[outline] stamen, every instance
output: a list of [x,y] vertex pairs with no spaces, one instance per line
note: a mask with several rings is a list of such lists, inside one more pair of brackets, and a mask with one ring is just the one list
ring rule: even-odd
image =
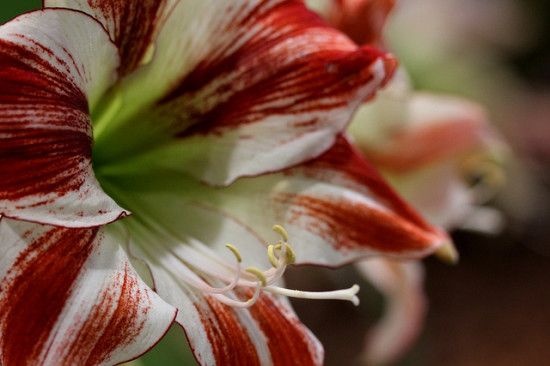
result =
[[294,290],[273,286],[266,287],[264,290],[273,293],[289,297],[308,299],[315,299],[338,300],[344,300],[352,302],[355,306],[359,306],[359,299],[356,295],[360,289],[358,285],[356,284],[351,287],[347,289],[332,291],[318,292],[314,292]]
[[[166,248],[173,253],[174,257],[166,257],[179,261],[183,266],[174,265],[170,262],[162,263],[168,268],[173,268],[172,273],[190,286],[203,293],[212,297],[229,306],[243,308],[250,307],[256,303],[262,291],[289,297],[308,299],[344,300],[352,302],[355,306],[359,304],[359,299],[356,295],[359,290],[359,286],[355,285],[347,289],[332,291],[316,292],[293,290],[273,285],[282,277],[286,269],[287,265],[295,263],[296,255],[291,245],[287,243],[288,235],[285,229],[279,225],[274,225],[273,230],[277,232],[284,241],[280,241],[276,244],[269,244],[267,250],[268,259],[273,267],[265,271],[259,269],[255,267],[248,267],[243,271],[254,277],[247,276],[243,279],[241,265],[243,258],[239,250],[233,244],[226,244],[226,248],[235,256],[235,266],[232,268],[213,251],[209,251],[207,247],[203,248],[206,252],[201,251],[199,247],[193,245],[181,246],[176,252],[170,247]],[[238,287],[245,289],[254,288],[254,292],[248,300],[244,301],[236,299],[231,291]],[[216,279],[226,284],[232,275],[234,275],[229,284],[220,288],[211,286],[208,279]],[[171,234],[166,232],[161,232],[167,237],[160,243],[168,243],[172,241]],[[141,225],[137,225],[137,230],[142,230],[142,234],[146,235],[150,232],[144,229]],[[202,272],[206,277],[200,276],[197,272]]]
[[467,157],[461,162],[460,169],[465,180],[470,186],[477,204],[482,204],[492,199],[502,186],[504,186],[506,179],[502,163],[497,160],[497,157],[493,156],[488,153],[474,153]]
[[214,294],[224,294],[234,289],[239,284],[241,277],[241,257],[239,252],[232,244],[227,244],[226,246],[235,256],[236,262],[234,270],[235,275],[229,284],[223,287],[214,287],[209,285],[201,279],[195,275],[193,271],[184,266],[189,272],[186,276],[180,269],[180,276],[183,276],[186,280],[186,282],[190,284],[194,287],[199,289],[203,292]]

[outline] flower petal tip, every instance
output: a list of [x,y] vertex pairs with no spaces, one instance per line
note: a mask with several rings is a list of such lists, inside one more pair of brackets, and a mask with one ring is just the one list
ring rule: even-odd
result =
[[384,72],[384,78],[382,82],[382,86],[386,84],[392,79],[399,65],[399,62],[396,57],[392,54],[379,49],[373,47],[369,45],[361,46],[361,51],[366,55],[375,55],[378,59],[382,61],[382,65]]
[[383,85],[386,85],[393,77],[399,65],[399,63],[396,57],[391,54],[386,54],[384,58],[384,62],[385,74],[386,76],[383,82]]
[[455,246],[453,242],[449,239],[449,241],[443,243],[434,253],[436,257],[447,264],[452,265],[456,265],[459,260],[459,253]]

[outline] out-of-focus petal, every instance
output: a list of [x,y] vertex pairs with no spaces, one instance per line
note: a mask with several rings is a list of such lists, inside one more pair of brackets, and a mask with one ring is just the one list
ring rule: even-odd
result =
[[375,365],[392,363],[406,352],[421,331],[426,307],[426,301],[423,289],[424,270],[421,263],[416,261],[399,262],[383,259],[374,259],[361,262],[356,265],[359,270],[372,285],[383,294],[386,300],[386,310],[381,320],[368,332],[363,356],[367,363]]
[[[492,197],[505,178],[501,167],[507,154],[507,148],[502,140],[490,125],[485,112],[478,104],[461,98],[413,92],[401,87],[395,88],[392,82],[391,88],[381,93],[378,100],[370,105],[364,105],[354,119],[350,128],[354,141],[368,159],[381,170],[397,191],[432,223],[450,230],[465,225],[490,233],[498,229],[502,220],[495,212],[488,213],[479,207]],[[465,221],[474,216],[474,212],[480,212],[479,226]],[[376,125],[386,125],[391,116],[399,120],[385,128],[375,128]],[[396,106],[400,113],[396,113],[392,105]],[[374,140],[373,135],[379,138]]]
[[324,17],[329,23],[342,31],[351,38],[358,44],[365,44],[380,43],[382,36],[382,31],[388,15],[395,5],[395,0],[307,0],[308,6]]
[[22,16],[0,27],[0,215],[20,219],[57,225],[83,227],[98,225],[114,220],[125,212],[102,191],[94,176],[92,168],[92,137],[89,110],[114,80],[118,63],[116,49],[101,26],[91,18],[78,12],[57,9],[33,12]]
[[176,316],[176,310],[162,300],[141,281],[131,266],[119,242],[125,239],[123,235],[108,229],[95,228],[70,229],[20,222],[4,218],[0,223],[0,237],[2,244],[0,264],[0,352],[1,362],[3,366],[36,364],[47,365],[91,365],[116,364],[136,357],[145,352],[163,336]]
[[[492,134],[484,111],[478,104],[462,99],[453,97],[419,93],[413,93],[405,104],[406,112],[405,121],[388,136],[386,141],[373,148],[360,138],[356,138],[357,143],[369,159],[379,168],[401,173],[417,169],[422,166],[435,161],[453,159],[482,145]],[[376,117],[369,120],[354,119],[352,132],[365,128],[370,124],[377,123]],[[368,105],[361,108],[369,109]]]

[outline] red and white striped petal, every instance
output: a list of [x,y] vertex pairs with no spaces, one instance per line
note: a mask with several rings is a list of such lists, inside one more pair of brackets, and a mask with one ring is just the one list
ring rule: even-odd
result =
[[[160,295],[179,309],[177,320],[183,327],[197,361],[202,365],[262,365],[322,365],[324,352],[322,346],[309,330],[300,322],[285,299],[278,298],[270,294],[263,293],[255,304],[247,309],[230,307],[209,296],[204,296],[181,284],[175,278],[156,267],[153,271],[158,286],[157,290]],[[229,295],[245,300],[252,296],[252,291],[238,295],[232,293]]]
[[418,336],[422,328],[426,307],[426,300],[423,289],[424,271],[421,263],[417,261],[400,262],[383,259],[374,259],[361,262],[356,265],[359,270],[371,284],[383,294],[386,300],[386,309],[383,317],[374,328],[370,330],[366,340],[363,356],[368,364],[377,365],[389,364],[395,361],[406,352]]
[[92,136],[89,111],[115,79],[118,58],[116,49],[101,26],[91,18],[81,13],[59,9],[32,12],[0,26],[0,214],[8,217],[57,225],[83,227],[103,224],[114,220],[125,212],[102,191],[93,174],[91,159]]
[[299,262],[321,264],[333,266],[371,255],[385,255],[409,258],[419,257],[429,254],[449,239],[444,232],[429,225],[384,182],[383,178],[341,136],[334,147],[319,158],[298,167],[289,169],[281,173],[241,180],[223,191],[224,198],[223,207],[240,220],[257,229],[261,236],[269,223],[281,223],[288,231]]
[[50,8],[70,8],[85,12],[101,22],[118,48],[121,60],[119,71],[121,75],[126,75],[151,58],[154,51],[154,42],[157,30],[162,23],[161,19],[167,8],[168,0],[95,0],[91,1],[83,0],[44,0],[44,6]]
[[91,365],[116,364],[136,357],[145,352],[161,338],[172,323],[176,315],[176,310],[163,301],[142,282],[133,269],[119,243],[123,236],[108,229],[62,228],[15,221],[4,218],[0,223],[0,240],[2,244],[0,260],[0,363],[5,366],[17,365]]
[[[150,159],[185,172],[211,184],[226,185],[239,177],[279,170],[317,156],[330,147],[336,135],[344,129],[355,108],[374,93],[393,72],[395,61],[386,54],[368,47],[359,48],[345,36],[327,25],[315,14],[307,10],[302,2],[289,0],[239,1],[196,0],[177,3],[157,37],[155,56],[151,62],[126,79],[121,88],[128,107],[122,112],[121,121],[127,118],[137,130],[147,130],[153,122],[156,129],[164,128],[165,138],[171,141],[151,155]],[[126,133],[123,124],[97,143],[106,155],[118,156],[128,154],[111,142]],[[131,120],[133,106],[153,103],[154,115]],[[141,134],[141,138],[149,140],[151,135]],[[145,84],[148,92],[142,92]]]
[[[485,111],[477,104],[467,100],[454,97],[421,93],[409,93],[403,101],[402,106],[404,110],[400,126],[395,126],[393,131],[375,145],[361,135],[369,131],[374,124],[381,122],[393,111],[380,109],[375,114],[371,113],[360,114],[354,119],[352,133],[366,156],[378,167],[385,170],[402,174],[409,173],[432,163],[440,161],[453,161],[466,153],[471,152],[486,145],[494,136],[494,132],[490,127]],[[365,105],[361,109],[371,110],[374,105]]]

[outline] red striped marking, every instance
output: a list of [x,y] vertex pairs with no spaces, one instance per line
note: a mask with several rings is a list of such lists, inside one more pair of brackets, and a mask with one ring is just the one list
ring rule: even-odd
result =
[[70,343],[70,351],[64,361],[65,365],[96,365],[107,360],[114,351],[129,344],[137,338],[143,330],[148,313],[151,308],[151,302],[147,293],[141,289],[137,278],[130,273],[128,264],[126,264],[124,270],[118,273],[116,278],[100,295],[96,304],[79,330],[75,341]]
[[254,346],[248,334],[232,308],[223,304],[211,297],[205,296],[207,306],[197,304],[196,308],[201,317],[201,321],[208,338],[217,365],[233,365],[237,366],[242,365],[261,365]]
[[24,41],[32,44],[28,49],[4,40],[0,40],[0,135],[3,135],[0,147],[0,199],[16,200],[29,195],[57,193],[61,196],[67,192],[77,190],[85,181],[85,171],[91,159],[91,142],[86,95],[67,76],[69,66],[57,59],[58,65],[52,65],[40,56],[50,51],[28,39]]
[[[0,328],[2,336],[0,338],[2,361],[3,366],[27,365],[32,360],[37,360],[71,294],[73,286],[81,272],[84,265],[93,251],[97,229],[73,229],[55,228],[46,232],[34,240],[19,256],[0,284]],[[32,232],[23,233],[23,238],[31,236]]]
[[305,174],[307,176],[322,180],[329,180],[333,176],[325,174],[328,171],[332,171],[342,174],[348,179],[360,185],[365,187],[370,191],[382,202],[387,205],[399,215],[406,220],[423,230],[434,232],[434,229],[409,205],[403,200],[378,172],[362,155],[359,151],[346,140],[343,136],[339,136],[336,142],[331,149],[321,156],[297,168],[287,170],[287,174],[292,175],[299,173]]
[[[177,135],[184,136],[195,134],[218,134],[229,128],[256,122],[272,115],[301,114],[347,106],[357,90],[373,78],[370,67],[377,58],[390,58],[379,51],[369,48],[358,48],[340,33],[324,24],[318,16],[306,9],[302,1],[288,0],[274,5],[270,2],[261,2],[241,18],[228,25],[227,29],[215,30],[223,34],[234,35],[235,41],[217,49],[190,72],[159,103],[159,108],[170,113],[181,108],[181,98],[191,101],[195,96],[213,86],[207,95],[199,99],[217,98],[216,102],[185,106],[185,123],[181,126],[173,126]],[[215,80],[221,80],[238,70],[238,84],[233,79],[216,84]],[[313,129],[317,121],[310,116],[305,116],[303,122],[297,119],[297,123],[308,123]],[[311,47],[303,57],[295,57],[300,51],[299,45]],[[234,50],[236,41],[246,35],[250,38]],[[392,62],[387,61],[388,73],[392,72]],[[314,50],[310,49],[317,41],[320,45]],[[309,37],[310,41],[306,46],[303,37]],[[190,120],[194,125],[186,130]]]
[[[127,75],[138,67],[152,41],[157,29],[159,26],[159,17],[166,5],[166,0],[88,0],[88,5],[93,9],[101,14],[107,21],[105,25],[108,29],[115,43],[119,49],[119,53],[121,57],[121,64],[119,70],[121,76]],[[102,20],[96,13],[96,18]]]
[[269,348],[274,365],[304,366],[309,365],[322,365],[323,350],[314,342],[305,326],[298,320],[296,316],[276,301],[273,296],[264,293],[260,297],[256,304],[250,308],[250,312],[267,338]]
[[363,247],[369,247],[384,252],[400,253],[412,251],[422,251],[434,245],[434,236],[427,233],[411,223],[393,213],[377,209],[363,203],[356,203],[341,199],[320,198],[311,196],[294,194],[279,194],[274,199],[276,203],[290,206],[290,213],[289,222],[317,235],[333,245],[337,249],[357,249]]

